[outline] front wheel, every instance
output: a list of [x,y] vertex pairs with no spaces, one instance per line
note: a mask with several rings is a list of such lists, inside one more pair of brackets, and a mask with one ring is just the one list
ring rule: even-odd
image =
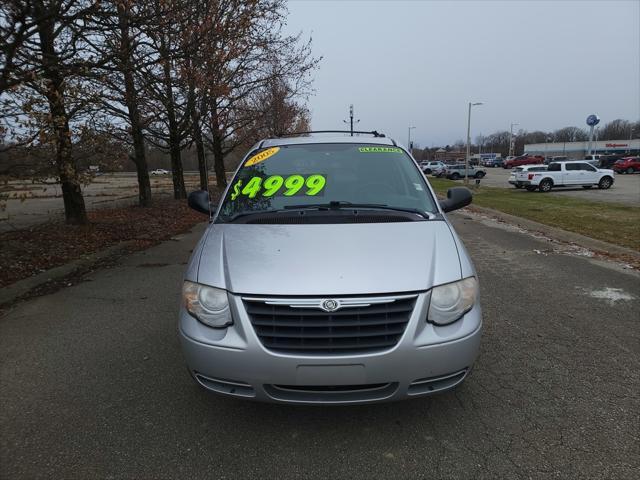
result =
[[603,177],[598,184],[598,188],[603,189],[609,189],[611,186],[613,182],[611,178],[612,177],[605,176],[607,177]]
[[484,172],[477,172],[475,176],[475,178],[481,179],[482,178],[486,175],[485,174]]
[[539,190],[542,192],[546,192],[544,193],[551,191],[551,190],[553,186],[553,182],[548,179],[544,179],[539,185]]
[[454,180],[458,180],[460,179],[460,175],[457,173],[455,173],[451,175],[451,179]]
[[628,174],[632,174],[634,173],[634,169],[632,167],[628,167],[630,168],[627,168],[626,173]]

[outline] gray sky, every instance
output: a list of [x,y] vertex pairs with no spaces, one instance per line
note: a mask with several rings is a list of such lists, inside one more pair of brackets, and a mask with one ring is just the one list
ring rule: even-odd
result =
[[505,1],[289,1],[288,29],[313,35],[315,54],[325,57],[315,78],[316,95],[310,98],[313,129],[343,128],[342,119],[348,118],[348,104],[353,103],[362,129],[379,129],[406,144],[408,125],[416,126],[411,135],[421,146],[444,145],[466,137],[467,101],[484,101],[485,105],[472,109],[472,137],[508,129],[512,120],[527,130],[550,130],[570,125],[584,127],[586,115],[598,113],[604,123],[616,118],[640,119],[640,1]]

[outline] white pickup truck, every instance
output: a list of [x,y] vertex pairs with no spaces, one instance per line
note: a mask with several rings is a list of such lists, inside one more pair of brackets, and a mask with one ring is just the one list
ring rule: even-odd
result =
[[526,189],[530,191],[540,190],[542,192],[548,192],[555,187],[574,187],[581,186],[584,188],[590,188],[596,186],[601,189],[608,189],[614,184],[614,174],[613,170],[599,169],[585,161],[563,161],[550,163],[546,171],[527,173],[527,179],[522,182]]

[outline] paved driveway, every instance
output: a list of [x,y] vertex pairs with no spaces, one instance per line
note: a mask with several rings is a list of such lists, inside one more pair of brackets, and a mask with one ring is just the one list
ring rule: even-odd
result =
[[639,276],[581,257],[555,252],[553,244],[522,233],[471,219],[463,213],[452,216],[475,261],[481,281],[485,331],[479,360],[473,373],[458,390],[435,397],[397,403],[351,407],[294,407],[252,403],[210,395],[198,389],[187,375],[178,345],[176,319],[181,273],[198,235],[190,235],[131,256],[113,268],[93,273],[89,281],[18,306],[0,318],[0,478],[14,479],[51,478],[316,478],[320,479],[423,478],[638,478],[640,465],[638,430],[640,383]]

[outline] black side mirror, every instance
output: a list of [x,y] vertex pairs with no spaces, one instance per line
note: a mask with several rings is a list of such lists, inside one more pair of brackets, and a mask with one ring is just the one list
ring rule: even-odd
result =
[[215,210],[215,206],[211,205],[209,195],[206,190],[199,190],[193,192],[189,194],[188,199],[188,203],[189,207],[201,213],[208,215]]
[[440,206],[445,213],[462,208],[468,205],[472,202],[472,195],[470,190],[464,187],[455,187],[447,190],[447,199],[439,202]]

